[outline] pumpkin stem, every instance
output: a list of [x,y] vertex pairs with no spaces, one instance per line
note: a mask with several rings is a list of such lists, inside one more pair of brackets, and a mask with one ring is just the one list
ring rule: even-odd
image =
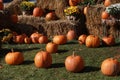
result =
[[12,47],[11,51],[14,52],[13,48]]
[[74,57],[75,56],[75,52],[74,50],[72,56]]

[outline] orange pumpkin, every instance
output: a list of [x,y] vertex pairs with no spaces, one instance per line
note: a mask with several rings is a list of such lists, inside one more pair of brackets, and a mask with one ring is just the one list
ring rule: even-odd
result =
[[43,9],[39,8],[40,7],[35,7],[33,11],[33,16],[35,17],[39,17],[43,16],[44,12]]
[[12,52],[14,51],[7,53],[5,57],[5,62],[10,65],[16,65],[21,64],[24,60],[23,54],[20,52]]
[[115,38],[112,36],[106,36],[102,38],[102,44],[106,46],[111,46],[115,44]]
[[89,35],[89,37],[88,35],[85,42],[87,47],[93,48],[101,46],[100,45],[100,38],[97,36],[93,35]]
[[48,40],[47,36],[40,36],[38,40],[38,41],[40,44],[44,44],[48,42]]
[[104,5],[106,7],[110,6],[111,4],[111,0],[105,0]]
[[79,36],[78,41],[80,45],[82,44],[86,44],[85,43],[87,36],[88,35],[83,34]]
[[67,71],[74,72],[79,72],[84,69],[84,62],[82,57],[78,55],[72,54],[74,55],[68,56],[65,60],[65,67]]
[[37,32],[33,32],[35,33],[32,33],[30,37],[33,43],[39,43],[38,40],[38,39],[43,35]]
[[66,36],[67,36],[67,39],[68,41],[73,40],[76,38],[76,34],[75,30],[69,30]]
[[52,62],[52,58],[51,54],[45,51],[41,51],[39,52],[35,55],[34,62],[36,67],[39,68],[49,68],[51,66]]
[[13,37],[13,41],[16,43],[22,44],[23,42],[24,44],[24,36],[22,35],[17,35]]
[[31,43],[31,38],[27,37],[24,38],[24,43],[29,44]]
[[55,20],[56,19],[56,15],[55,12],[50,12],[46,14],[45,19],[46,21]]
[[58,45],[52,42],[49,42],[46,46],[46,51],[50,53],[54,53],[57,52],[58,48]]
[[119,66],[120,68],[118,60],[113,58],[108,58],[104,60],[101,65],[101,72],[105,75],[109,76],[113,76],[117,75],[120,71],[119,68],[120,70]]
[[66,43],[67,41],[67,37],[64,35],[57,35],[53,37],[53,42],[56,44],[61,45]]
[[69,5],[72,6],[77,6],[80,1],[81,3],[81,0],[69,0]]
[[101,15],[101,18],[104,19],[108,19],[110,15],[108,14],[110,13],[108,13],[104,11],[103,11]]
[[0,10],[3,10],[4,8],[3,2],[1,0],[0,2]]
[[17,23],[18,21],[18,15],[17,14],[13,14],[12,16],[11,14],[11,20],[13,23]]

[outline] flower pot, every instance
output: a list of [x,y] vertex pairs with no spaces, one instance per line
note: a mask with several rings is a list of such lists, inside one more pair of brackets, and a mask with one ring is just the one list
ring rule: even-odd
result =
[[77,17],[72,15],[68,15],[70,16],[66,16],[67,20],[74,21],[78,18]]

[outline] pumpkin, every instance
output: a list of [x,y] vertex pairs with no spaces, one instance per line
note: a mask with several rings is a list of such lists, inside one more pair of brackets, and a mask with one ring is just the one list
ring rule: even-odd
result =
[[110,6],[111,4],[111,0],[105,0],[104,5],[106,7]]
[[53,37],[53,42],[59,45],[65,44],[67,41],[67,37],[64,35],[57,35]]
[[30,37],[33,43],[39,43],[38,40],[38,39],[43,35],[37,32],[33,32],[35,33],[32,33]]
[[0,10],[3,10],[4,6],[3,2],[1,0],[0,2]]
[[40,7],[35,7],[33,10],[33,16],[35,17],[39,17],[43,16],[44,12],[43,9],[39,8]]
[[118,74],[120,72],[119,67],[120,67],[119,64],[118,60],[114,58],[108,58],[104,60],[101,65],[101,70],[102,74],[109,76],[114,76]]
[[50,12],[46,14],[45,19],[46,21],[55,20],[56,19],[56,15],[55,12]]
[[29,44],[31,43],[31,38],[27,37],[24,38],[24,43]]
[[104,19],[108,19],[110,15],[108,15],[110,14],[105,11],[103,11],[101,15],[101,18]]
[[16,65],[21,64],[24,60],[23,54],[20,52],[15,52],[11,51],[13,52],[8,52],[5,57],[5,62],[10,65]]
[[11,20],[13,23],[17,23],[18,22],[18,18],[17,14],[13,14],[12,16],[11,14]]
[[102,38],[102,44],[105,46],[113,46],[115,43],[115,38],[112,36],[106,36]]
[[44,44],[48,42],[48,40],[47,36],[40,36],[38,40],[38,41],[40,44]]
[[69,0],[69,5],[72,6],[77,6],[80,1],[81,3],[81,0]]
[[97,36],[93,35],[89,35],[89,37],[88,35],[85,42],[87,47],[92,48],[99,47],[100,45],[100,38]]
[[65,60],[65,67],[67,71],[74,72],[79,72],[84,69],[84,62],[82,57],[78,55],[75,55],[73,52],[73,55],[68,56]]
[[80,45],[82,44],[86,44],[85,43],[87,36],[88,35],[83,34],[79,36],[78,41]]
[[17,36],[13,36],[13,42],[21,44],[22,43],[24,43],[24,36],[22,35],[15,35]]
[[46,51],[50,53],[54,53],[57,52],[58,48],[58,45],[52,42],[49,42],[46,46]]
[[76,38],[76,32],[73,30],[69,30],[66,36],[67,36],[67,39],[68,41],[73,40]]
[[39,68],[49,68],[51,66],[52,62],[52,58],[51,54],[45,51],[41,51],[39,52],[35,55],[34,62],[36,67]]

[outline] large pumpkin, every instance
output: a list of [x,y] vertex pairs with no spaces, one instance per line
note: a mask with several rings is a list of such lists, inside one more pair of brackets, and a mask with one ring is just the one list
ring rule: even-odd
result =
[[67,42],[67,37],[64,35],[57,35],[53,37],[53,42],[59,45],[64,44]]
[[43,16],[44,11],[43,13],[43,11],[44,10],[38,7],[35,7],[33,10],[33,16],[35,17],[39,17]]
[[41,44],[45,44],[49,41],[48,40],[47,36],[40,36],[38,40],[39,43]]
[[20,52],[12,52],[14,51],[7,53],[5,57],[5,62],[10,65],[16,65],[21,64],[24,60],[23,54]]
[[50,53],[54,53],[57,52],[58,48],[58,45],[52,42],[49,42],[46,46],[46,51]]
[[113,76],[117,75],[120,71],[119,69],[120,69],[119,63],[117,59],[111,58],[107,58],[109,59],[106,59],[102,62],[101,67],[101,72],[105,75],[109,76]]
[[81,0],[69,0],[69,5],[72,6],[77,6],[78,4]]
[[49,68],[51,66],[52,62],[52,58],[51,54],[45,51],[41,51],[39,52],[35,55],[34,62],[36,67],[41,68]]
[[38,39],[43,35],[37,32],[33,32],[35,33],[32,33],[30,37],[33,43],[39,43],[38,40]]
[[100,45],[100,38],[98,36],[92,35],[88,35],[90,36],[87,36],[85,43],[87,47],[89,47],[93,48],[101,46]]
[[112,36],[106,36],[102,38],[102,44],[106,46],[113,46],[115,43],[115,38]]
[[88,35],[83,34],[79,36],[78,41],[80,45],[82,44],[86,44],[85,43],[87,36]]
[[65,67],[67,71],[74,72],[81,72],[79,71],[83,70],[84,66],[84,62],[82,57],[78,55],[72,54],[74,55],[68,56],[65,60]]
[[76,34],[75,30],[69,30],[66,36],[67,36],[67,39],[68,41],[73,40],[76,38]]

